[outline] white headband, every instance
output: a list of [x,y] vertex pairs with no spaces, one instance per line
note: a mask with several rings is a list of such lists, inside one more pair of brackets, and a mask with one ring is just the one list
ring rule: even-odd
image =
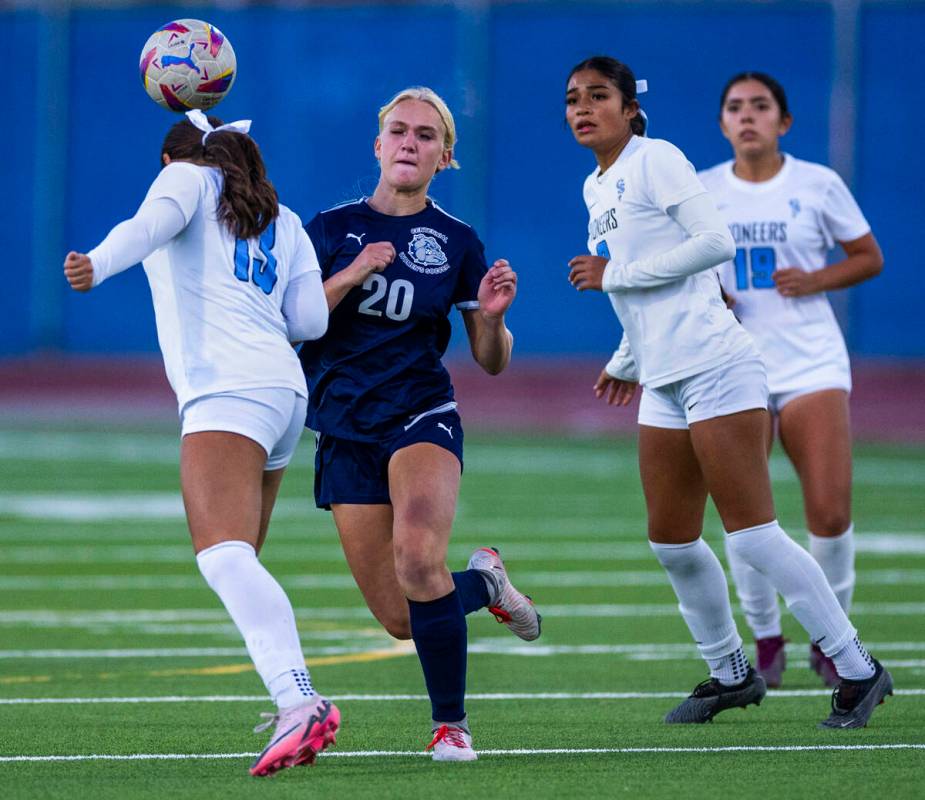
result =
[[248,134],[251,126],[251,120],[241,120],[221,125],[217,127],[213,127],[204,113],[201,110],[195,109],[185,113],[190,122],[198,129],[204,132],[202,138],[202,143],[204,146],[208,136],[212,133],[225,130],[229,130],[244,134]]

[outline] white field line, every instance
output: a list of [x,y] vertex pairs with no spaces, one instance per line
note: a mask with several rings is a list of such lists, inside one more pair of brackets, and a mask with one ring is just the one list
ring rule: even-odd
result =
[[[189,544],[134,544],[93,542],[89,544],[0,545],[0,563],[37,565],[43,564],[190,563],[193,555]],[[635,542],[565,541],[511,542],[503,546],[504,557],[512,562],[549,561],[565,562],[640,561],[652,562],[654,558],[648,544],[644,540]],[[871,556],[885,556],[904,555],[910,557],[925,556],[925,531],[861,533],[855,536],[857,552]],[[298,550],[314,562],[343,563],[343,551],[337,543],[311,543]],[[450,561],[469,559],[472,545],[457,542],[449,546]],[[267,558],[272,563],[283,550],[277,547],[268,552]]]
[[[196,703],[268,703],[267,695],[216,695],[194,696],[165,695],[161,696],[28,698],[0,698],[0,705],[48,705]],[[548,701],[553,700],[623,700],[682,699],[688,696],[688,692],[523,692],[519,693],[467,693],[466,701],[483,701],[492,702],[522,700]],[[411,701],[430,702],[427,694],[342,694],[329,696],[331,700],[338,702],[402,702]],[[769,690],[768,697],[785,699],[832,696],[831,689],[808,689],[804,690]],[[900,697],[925,697],[925,688],[894,689],[894,695]]]
[[[562,655],[612,655],[623,656],[630,660],[662,661],[675,660],[687,660],[698,655],[696,647],[688,643],[554,645],[518,644],[505,637],[476,639],[468,645],[468,653],[539,657]],[[125,648],[0,650],[0,660],[106,659],[195,658],[248,658],[245,647],[192,647],[188,648]],[[383,646],[394,645],[394,641],[381,634],[378,641],[362,644],[305,648],[309,661],[314,656],[336,655],[382,651]],[[914,653],[925,652],[925,642],[878,642],[865,640],[865,646],[877,653]],[[925,667],[924,659],[890,660],[881,658],[884,664],[893,667]],[[787,645],[787,652],[795,655],[805,650],[805,643]],[[339,638],[352,639],[349,632],[342,632]]]
[[[93,590],[118,591],[160,590],[197,590],[206,588],[201,575],[65,575],[34,575],[0,576],[0,591]],[[517,572],[518,583],[524,586],[559,587],[598,587],[669,586],[667,575],[660,570],[622,570]],[[871,569],[857,571],[858,585],[925,585],[925,569]],[[356,583],[349,574],[321,575],[277,575],[276,579],[287,589],[343,589],[356,590]]]
[[[134,625],[142,623],[191,622],[227,622],[226,612],[221,609],[144,609],[122,610],[110,609],[79,611],[38,610],[0,611],[0,625],[28,625],[38,627],[81,627],[107,625]],[[673,603],[657,604],[595,604],[545,605],[541,606],[544,617],[583,618],[615,618],[678,615],[677,605]],[[925,602],[870,602],[852,604],[852,616],[916,616],[925,614]],[[373,615],[364,607],[295,608],[296,617],[305,620],[322,620],[371,619]]]
[[[872,751],[925,750],[925,743],[894,743],[890,744],[826,745],[792,745],[693,747],[636,747],[612,748],[487,749],[477,751],[480,757],[580,755],[618,755],[683,753],[698,754],[710,754],[764,752]],[[245,753],[185,754],[170,753],[156,754],[127,754],[123,755],[107,754],[26,756],[0,756],[0,762],[46,762],[107,761],[210,760],[244,759],[256,757],[257,752]],[[367,758],[430,757],[430,753],[418,750],[408,751],[327,751],[320,754],[321,758]]]

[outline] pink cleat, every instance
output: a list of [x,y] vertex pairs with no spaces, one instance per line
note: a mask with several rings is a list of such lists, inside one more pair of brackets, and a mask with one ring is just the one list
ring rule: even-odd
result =
[[825,685],[829,687],[837,687],[841,681],[836,669],[834,662],[822,652],[820,648],[815,644],[811,644],[810,648],[809,663],[809,667],[821,677]]
[[779,688],[782,684],[782,675],[786,667],[786,659],[785,644],[787,640],[780,636],[756,639],[756,672],[763,677],[768,688]]
[[335,735],[340,723],[340,710],[330,701],[319,695],[306,704],[280,710],[279,714],[262,714],[268,720],[254,728],[256,734],[267,729],[275,722],[276,728],[269,744],[250,767],[251,776],[269,776],[284,768],[313,764],[318,753],[336,742]]

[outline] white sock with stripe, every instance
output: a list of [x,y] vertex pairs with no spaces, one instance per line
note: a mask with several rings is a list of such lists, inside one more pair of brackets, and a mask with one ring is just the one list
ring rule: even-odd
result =
[[711,549],[701,537],[693,542],[676,545],[650,542],[650,546],[667,573],[679,602],[679,609],[695,640],[701,655],[710,667],[710,675],[729,685],[741,682],[742,677],[737,677],[736,665],[744,660],[746,671],[748,663],[741,649],[742,642],[733,619],[725,574],[719,561]]
[[254,665],[277,706],[283,708],[299,705],[315,694],[305,664],[291,604],[283,589],[258,560],[254,549],[248,542],[233,540],[223,542],[201,551],[196,557],[199,568],[207,583],[218,595],[242,636]]

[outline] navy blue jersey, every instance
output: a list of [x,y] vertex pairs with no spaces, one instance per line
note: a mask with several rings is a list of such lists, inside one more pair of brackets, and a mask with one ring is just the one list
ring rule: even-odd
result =
[[309,390],[308,427],[328,435],[362,441],[376,441],[397,431],[412,417],[454,401],[450,376],[441,361],[450,337],[449,312],[454,305],[461,310],[478,309],[478,286],[487,269],[483,246],[472,228],[431,204],[414,216],[391,216],[377,212],[363,199],[320,212],[306,227],[326,279],[348,266],[369,242],[391,241],[398,257],[381,273],[372,273],[362,286],[353,288],[332,312],[327,332],[321,339],[304,343],[300,355]]

